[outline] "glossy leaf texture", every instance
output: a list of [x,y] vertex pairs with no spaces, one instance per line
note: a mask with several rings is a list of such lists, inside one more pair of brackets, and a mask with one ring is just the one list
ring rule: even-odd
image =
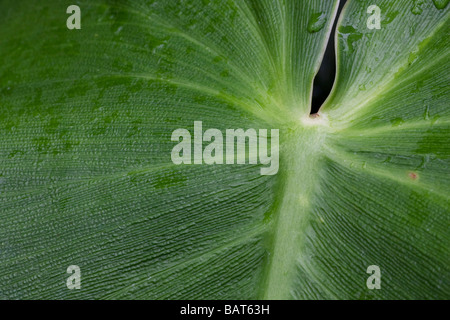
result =
[[[257,0],[81,1],[81,30],[66,29],[68,1],[0,2],[0,299],[377,299],[446,298],[450,296],[448,216],[449,212],[449,166],[448,51],[449,1],[348,1],[339,20],[337,34],[337,78],[331,95],[314,119],[309,117],[312,87],[336,14],[338,1]],[[278,175],[260,175],[261,165],[175,165],[171,160],[172,132],[181,127],[193,132],[194,121],[202,121],[203,129],[280,129],[280,163]],[[81,270],[81,290],[68,290],[66,267],[77,264]],[[369,290],[366,285],[369,265],[381,267],[381,290]],[[368,6],[377,5],[381,10],[381,29],[367,29]]]

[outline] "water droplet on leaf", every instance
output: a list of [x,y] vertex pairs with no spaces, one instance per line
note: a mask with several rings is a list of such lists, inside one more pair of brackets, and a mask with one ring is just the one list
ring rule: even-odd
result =
[[429,106],[426,106],[426,108],[424,114],[424,120],[428,121],[429,120],[430,120]]
[[422,14],[423,11],[422,7],[421,7],[424,1],[425,0],[415,0],[413,8],[412,7],[411,11],[414,15],[418,15]]
[[307,30],[310,33],[315,33],[323,29],[325,25],[327,20],[327,15],[323,12],[319,13],[316,13],[312,15],[311,16],[308,23]]
[[419,15],[423,12],[422,8],[418,6],[414,6],[411,10],[411,12],[415,15]]
[[402,118],[396,118],[391,120],[391,125],[394,127],[401,125],[405,122],[404,121]]
[[436,8],[442,10],[440,9],[444,9],[448,4],[450,0],[433,0],[433,2]]
[[408,64],[410,65],[416,61],[418,57],[418,53],[416,52],[411,52],[408,58]]

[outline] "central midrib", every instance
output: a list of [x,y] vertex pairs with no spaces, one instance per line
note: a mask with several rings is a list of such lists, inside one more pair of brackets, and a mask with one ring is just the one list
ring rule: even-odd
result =
[[305,233],[311,209],[312,199],[318,186],[320,168],[317,167],[317,162],[320,156],[321,145],[326,135],[322,132],[320,127],[299,127],[287,134],[287,138],[282,143],[280,154],[280,171],[282,183],[280,200],[274,211],[274,217],[272,229],[270,255],[266,266],[265,275],[260,294],[262,299],[293,299],[291,292],[295,278],[297,261],[301,260]]

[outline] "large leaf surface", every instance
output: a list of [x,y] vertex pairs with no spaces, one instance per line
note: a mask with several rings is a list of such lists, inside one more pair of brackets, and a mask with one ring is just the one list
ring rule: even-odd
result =
[[[313,78],[318,69],[337,8],[337,1],[89,1],[81,2],[82,30],[68,30],[65,25],[67,2],[41,1],[34,4],[4,0],[0,14],[0,218],[0,294],[2,298],[119,298],[182,299],[315,298],[449,298],[448,178],[449,153],[448,64],[448,9],[445,1],[422,2],[417,10],[411,1],[349,1],[341,17],[337,31],[338,73],[333,92],[315,119],[308,118]],[[259,165],[173,165],[171,133],[178,128],[193,130],[194,121],[202,121],[204,129],[280,129],[280,170],[276,176],[261,176]],[[68,290],[65,285],[67,266],[79,264],[82,274],[82,290]],[[382,9],[382,29],[367,30],[367,7],[375,3]],[[382,273],[382,290],[367,290],[367,266],[379,265]]]

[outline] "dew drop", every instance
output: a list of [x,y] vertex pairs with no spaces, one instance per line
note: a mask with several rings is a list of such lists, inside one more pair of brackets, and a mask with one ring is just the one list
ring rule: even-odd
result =
[[411,52],[408,58],[408,64],[410,65],[412,64],[417,60],[418,56],[418,52]]
[[327,15],[323,12],[318,13],[312,14],[310,18],[308,23],[307,30],[310,33],[315,33],[323,29],[325,25],[327,20]]
[[402,125],[405,121],[401,118],[394,118],[396,119],[392,119],[391,122],[392,127],[396,127]]
[[429,106],[427,104],[424,114],[424,120],[428,121],[429,120],[430,120]]
[[385,160],[384,159],[383,163],[390,163],[392,161],[392,157],[391,156],[387,156]]
[[431,119],[431,125],[434,125],[441,117],[442,116],[436,115]]
[[422,7],[421,7],[424,1],[425,0],[415,0],[413,8],[412,7],[411,11],[414,15],[418,15],[422,14],[423,11]]
[[422,8],[417,5],[415,5],[411,10],[411,12],[415,15],[419,15],[423,12]]
[[389,24],[398,16],[399,12],[397,11],[393,12],[391,12],[386,14],[386,18],[382,21],[382,24],[387,25]]
[[436,8],[440,10],[444,9],[448,4],[450,0],[433,0],[433,2]]
[[124,26],[119,26],[115,32],[113,33],[117,35],[122,31],[123,27]]
[[342,42],[343,40],[344,47],[344,51],[347,51],[352,54],[356,46],[355,42],[356,42],[361,39],[363,35],[361,33],[357,32],[355,28],[352,26],[348,25],[346,26],[340,26],[338,30],[338,35]]

